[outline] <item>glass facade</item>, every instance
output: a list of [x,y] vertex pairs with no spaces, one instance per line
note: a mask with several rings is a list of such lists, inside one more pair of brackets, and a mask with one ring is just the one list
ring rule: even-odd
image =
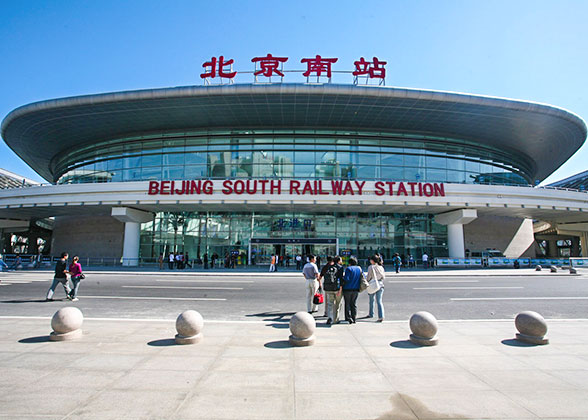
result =
[[493,184],[530,184],[532,170],[523,158],[507,151],[490,148],[475,142],[414,134],[311,130],[221,130],[204,132],[172,133],[124,138],[97,143],[71,151],[53,163],[57,183],[82,183],[211,178],[301,178],[382,180]]
[[345,213],[240,213],[196,212],[161,212],[156,214],[154,222],[142,223],[140,257],[156,260],[159,255],[174,252],[188,253],[190,260],[197,260],[207,254],[209,259],[215,253],[222,259],[233,252],[239,255],[238,264],[247,264],[251,238],[274,239],[274,244],[251,244],[251,258],[257,264],[267,264],[272,253],[291,257],[300,253],[315,253],[321,256],[332,255],[336,252],[335,246],[320,244],[286,244],[291,239],[326,239],[338,238],[339,252],[343,255],[354,255],[363,260],[378,251],[389,260],[394,252],[419,258],[423,252],[436,257],[447,256],[447,228],[434,222],[433,215],[417,214]]

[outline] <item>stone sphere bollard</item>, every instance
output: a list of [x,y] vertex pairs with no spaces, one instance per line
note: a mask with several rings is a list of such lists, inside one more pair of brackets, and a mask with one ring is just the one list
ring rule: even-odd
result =
[[572,267],[571,266],[569,270],[570,274],[577,274],[577,270],[574,268]]
[[538,313],[531,311],[525,311],[518,314],[515,319],[515,327],[520,332],[516,334],[516,338],[521,341],[528,343],[541,345],[549,343],[549,340],[545,336],[547,332],[547,324],[544,318]]
[[438,339],[436,336],[438,329],[438,324],[436,319],[430,312],[420,311],[411,316],[409,323],[412,333],[409,338],[412,343],[423,346],[434,346],[438,344]]
[[298,312],[290,319],[289,326],[291,334],[289,338],[289,343],[294,346],[312,346],[315,342],[315,338],[314,334],[316,329],[316,322],[313,316],[306,312]]
[[65,307],[58,310],[53,316],[51,322],[52,331],[49,337],[50,341],[64,341],[76,339],[82,336],[82,332],[81,327],[83,323],[83,314],[77,307]]
[[540,271],[542,270],[542,266],[540,265],[538,265],[535,267],[535,271]]
[[556,273],[557,271],[557,267],[552,265],[551,267],[550,265],[550,272],[552,273]]
[[204,324],[203,316],[198,312],[193,310],[186,310],[179,315],[176,320],[176,329],[178,333],[175,336],[175,340],[176,344],[196,344],[202,339],[203,335],[202,331]]

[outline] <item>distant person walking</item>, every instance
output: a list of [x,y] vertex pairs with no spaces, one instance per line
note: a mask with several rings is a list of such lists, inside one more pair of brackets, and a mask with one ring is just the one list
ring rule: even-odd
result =
[[317,305],[313,303],[314,296],[317,292],[320,286],[319,277],[319,272],[318,268],[315,263],[315,257],[312,255],[309,256],[309,261],[303,268],[302,272],[304,277],[306,281],[307,297],[307,309],[308,313],[312,313],[317,312]]
[[378,318],[377,322],[382,322],[384,319],[384,310],[382,298],[383,298],[385,274],[384,267],[380,264],[381,260],[377,255],[370,257],[370,266],[368,267],[368,271],[366,279],[369,284],[367,290],[369,298],[369,313],[368,318],[373,318],[374,314],[374,300],[376,301],[378,312]]
[[75,301],[79,300],[77,297],[81,280],[85,278],[82,272],[82,268],[79,262],[79,257],[74,255],[72,262],[69,267],[69,271],[71,276],[71,280],[73,285],[73,289],[68,293],[68,299]]
[[427,254],[425,253],[423,253],[422,256],[423,268],[426,269],[429,267],[429,261],[428,263],[429,258]]
[[[392,262],[396,273],[399,273],[400,267],[402,265],[402,261],[401,258],[398,253],[395,253],[392,259]],[[379,261],[380,261],[379,257],[378,260]]]
[[159,259],[158,257],[159,270],[163,270],[164,258],[164,254],[162,254],[164,253],[160,254]]
[[327,324],[338,323],[339,321],[339,317],[340,305],[342,300],[341,285],[342,267],[340,264],[340,257],[336,256],[335,258],[327,257],[328,262],[321,271],[321,276],[323,288],[325,290],[326,298],[326,302]]
[[359,292],[361,278],[363,274],[362,270],[355,257],[349,257],[349,266],[345,269],[341,289],[344,297],[345,305],[345,320],[352,324],[356,323],[357,309],[357,299]]
[[62,252],[60,260],[58,260],[55,266],[55,271],[54,278],[52,284],[47,293],[46,301],[53,301],[53,297],[55,289],[60,282],[63,286],[67,297],[69,297],[71,290],[68,284],[67,274],[70,274],[67,270],[67,263],[68,255],[66,252]]
[[174,254],[170,252],[168,258],[168,266],[170,270],[173,270],[175,259],[175,258]]
[[301,270],[302,268],[302,257],[301,255],[297,255],[295,256],[296,264],[296,270]]
[[272,255],[271,258],[270,263],[269,272],[273,272],[276,271],[276,255]]

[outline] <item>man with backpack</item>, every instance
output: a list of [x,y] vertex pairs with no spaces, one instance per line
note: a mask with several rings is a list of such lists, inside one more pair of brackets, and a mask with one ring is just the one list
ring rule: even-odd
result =
[[342,300],[342,296],[340,291],[341,283],[342,266],[339,264],[341,260],[340,257],[327,257],[327,263],[321,271],[319,279],[320,281],[322,278],[322,284],[326,294],[326,301],[325,310],[328,318],[327,323],[328,325],[338,322],[340,306]]

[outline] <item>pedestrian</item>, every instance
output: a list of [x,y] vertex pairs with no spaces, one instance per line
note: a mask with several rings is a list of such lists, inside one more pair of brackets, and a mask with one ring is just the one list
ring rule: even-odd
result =
[[301,270],[302,266],[302,257],[301,255],[297,255],[295,256],[296,264],[296,271]]
[[272,254],[270,262],[269,272],[272,272],[276,271],[276,256]]
[[[322,280],[325,272],[329,267],[333,265],[333,259],[331,256],[327,256],[327,262],[322,268],[320,265],[319,260],[320,262],[318,255],[317,258],[317,268],[318,268],[320,272],[319,277],[319,282]],[[324,306],[324,312],[323,317],[328,318],[328,309],[326,303]]]
[[[208,269],[208,255],[206,252],[203,257],[203,259],[204,269]],[[213,260],[213,265],[214,263],[214,258]]]
[[[395,269],[395,271],[398,275],[400,267],[402,264],[402,262],[401,258],[398,253],[395,253],[392,259],[392,262]],[[379,262],[379,257],[378,260]]]
[[170,270],[173,270],[174,263],[175,261],[175,257],[173,253],[174,252],[170,252],[168,256],[168,266]]
[[412,254],[409,254],[408,257],[408,267],[413,268],[415,266],[415,262],[414,258]]
[[22,259],[20,255],[18,253],[12,266],[11,265],[11,269],[15,270],[15,271],[20,268],[22,269]]
[[69,271],[71,276],[71,280],[73,285],[73,289],[69,293],[67,297],[74,302],[80,300],[77,297],[81,280],[85,278],[82,272],[82,268],[79,262],[79,257],[74,255],[72,262],[69,267]]
[[274,271],[277,272],[278,270],[278,266],[280,261],[280,257],[277,253],[275,256],[275,260]]
[[425,251],[422,255],[422,258],[423,268],[426,269],[428,268],[428,260],[429,258]]
[[187,252],[185,255],[184,262],[185,266],[188,266],[191,270],[193,267],[193,266],[191,262],[190,263],[189,255]]
[[163,268],[164,258],[164,254],[162,254],[164,253],[160,254],[159,259],[158,257],[159,270],[162,270]]
[[5,271],[5,270],[8,271],[9,269],[7,264],[3,261],[3,258],[0,254],[0,272]]
[[312,313],[317,312],[317,305],[313,301],[315,295],[320,287],[319,276],[319,272],[318,268],[315,263],[315,257],[312,255],[309,256],[309,261],[303,268],[302,273],[306,281],[307,297],[307,309],[308,313]]
[[327,257],[328,263],[323,267],[319,281],[322,279],[323,290],[325,290],[326,298],[327,325],[339,322],[339,312],[342,299],[342,294],[340,290],[341,285],[342,267],[340,264],[340,257],[336,256],[337,257]]
[[343,293],[345,304],[345,320],[350,324],[356,323],[357,309],[357,305],[356,303],[359,292],[361,279],[363,275],[362,269],[358,264],[356,257],[349,257],[349,265],[344,272],[342,284],[340,289]]
[[378,317],[377,322],[382,322],[384,319],[384,312],[383,301],[382,301],[384,289],[385,271],[378,256],[375,255],[370,258],[370,266],[368,267],[368,271],[366,279],[369,285],[367,289],[369,300],[369,311],[368,318],[373,318],[374,314],[373,304],[375,299],[378,310]]
[[67,270],[67,265],[68,253],[63,251],[60,258],[57,262],[55,266],[55,271],[54,278],[52,284],[47,293],[46,301],[53,301],[53,297],[55,289],[60,282],[63,286],[67,297],[71,291],[68,283],[67,274],[70,274]]

